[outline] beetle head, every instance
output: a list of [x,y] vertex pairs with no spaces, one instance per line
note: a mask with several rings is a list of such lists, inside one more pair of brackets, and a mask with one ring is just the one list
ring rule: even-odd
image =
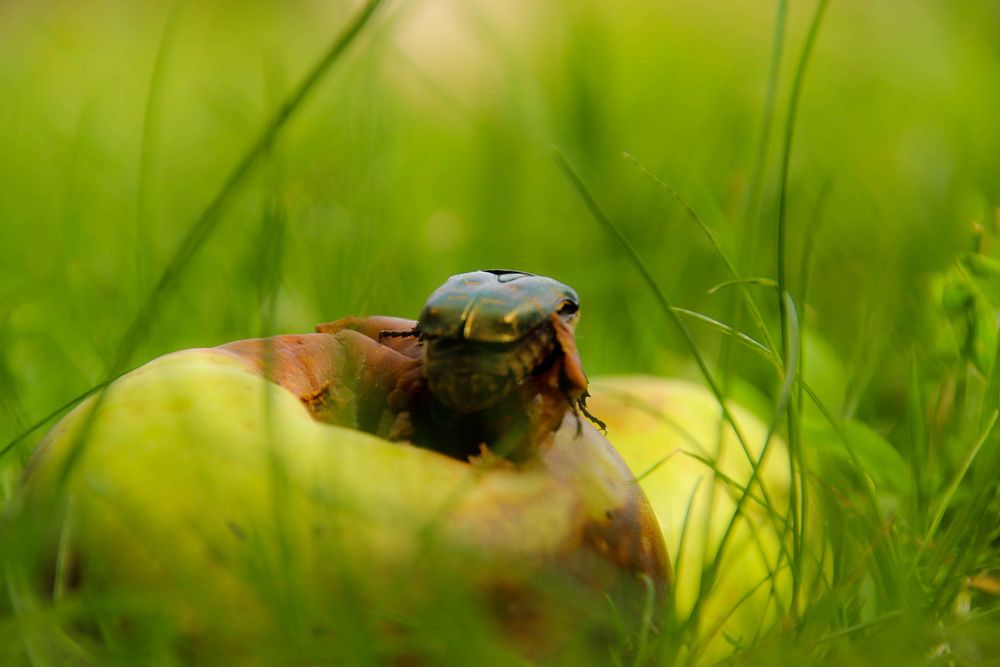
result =
[[521,340],[555,313],[573,324],[579,309],[579,298],[571,288],[550,278],[517,271],[503,270],[488,270],[455,275],[450,278],[429,297],[419,317],[419,328],[424,337],[485,343],[509,343]]

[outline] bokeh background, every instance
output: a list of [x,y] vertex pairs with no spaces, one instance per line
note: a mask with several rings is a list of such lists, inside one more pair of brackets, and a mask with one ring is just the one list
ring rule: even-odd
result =
[[[345,315],[386,314],[415,317],[427,295],[450,275],[479,268],[516,268],[554,277],[575,287],[584,302],[578,342],[589,374],[650,373],[699,379],[690,351],[627,256],[597,224],[556,163],[558,151],[577,169],[600,205],[635,245],[672,303],[756,334],[719,255],[672,189],[700,215],[745,276],[764,279],[749,287],[777,337],[776,218],[791,89],[816,4],[730,0],[508,2],[425,0],[386,3],[368,30],[305,101],[154,314],[127,365],[133,367],[168,351],[278,332],[300,332]],[[4,444],[50,411],[105,379],[129,327],[187,233],[280,104],[360,5],[347,2],[45,2],[0,3],[0,435]],[[801,91],[787,187],[789,285],[806,339],[805,375],[837,415],[856,418],[900,451],[905,450],[912,382],[939,388],[955,384],[948,363],[978,344],[952,317],[963,308],[947,301],[957,259],[976,249],[988,255],[1000,221],[1000,6],[992,0],[879,2],[835,0],[825,14]],[[751,406],[774,396],[780,383],[771,367],[711,328],[691,323],[699,349]],[[29,437],[0,461],[6,497],[32,447]],[[944,445],[944,460],[961,457]]]
[[[557,148],[580,170],[600,203],[637,246],[674,304],[732,322],[734,290],[708,291],[730,277],[700,230],[677,200],[646,176],[626,152],[677,191],[716,231],[746,276],[775,277],[774,233],[781,146],[791,81],[814,6],[790,2],[773,102],[774,118],[768,123],[769,75],[776,34],[776,3],[742,2],[457,2],[388,3],[373,28],[308,99],[157,316],[132,361],[135,365],[169,350],[262,334],[261,256],[280,260],[275,331],[308,331],[313,323],[351,314],[383,313],[415,317],[425,296],[450,274],[482,267],[511,267],[553,276],[575,287],[584,301],[580,343],[590,374],[629,372],[689,374],[689,354],[627,259],[590,217],[552,158]],[[355,5],[343,2],[219,3],[109,2],[13,2],[0,7],[0,322],[5,432],[12,431],[101,379],[129,323],[183,237],[283,97],[330,42]],[[790,288],[798,295],[804,247],[811,247],[807,314],[813,347],[840,370],[831,400],[876,419],[898,399],[910,353],[929,344],[930,277],[974,244],[973,226],[991,223],[1000,194],[1000,10],[994,2],[835,3],[827,13],[805,81],[791,163],[788,200]],[[768,392],[768,376],[746,359],[741,375]],[[269,214],[282,220],[279,253],[263,230]],[[711,359],[721,337],[694,326]],[[760,287],[763,303],[778,303]]]

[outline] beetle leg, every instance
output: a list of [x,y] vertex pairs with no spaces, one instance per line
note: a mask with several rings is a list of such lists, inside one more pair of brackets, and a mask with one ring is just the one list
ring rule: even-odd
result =
[[400,338],[413,337],[422,338],[422,334],[418,326],[410,330],[401,331],[385,330],[378,331],[378,342],[383,343],[386,338]]
[[[576,399],[576,406],[591,422],[595,424],[602,433],[602,434],[607,435],[607,428],[606,423],[601,420],[588,411],[586,404],[586,400],[589,396],[589,391],[585,391],[580,397]],[[577,416],[578,422],[578,429],[579,427],[579,416]]]
[[583,394],[575,398],[567,392],[566,396],[574,416],[576,420],[578,437],[582,432],[582,420],[580,416],[580,412],[591,422],[605,435],[607,435],[607,428],[606,423],[590,413],[586,405],[586,399],[590,393],[585,391]]
[[580,416],[580,413],[578,408],[579,404],[570,397],[568,397],[572,412],[575,419],[576,425],[576,433],[577,437],[581,436],[583,431],[582,424],[582,420]]
[[550,319],[558,344],[562,351],[561,366],[562,379],[568,384],[571,395],[578,395],[582,392],[586,392],[588,384],[576,346],[573,330],[573,326],[554,313]]
[[565,383],[569,385],[566,391],[568,401],[577,421],[577,434],[582,433],[582,421],[580,417],[580,412],[599,428],[602,433],[607,434],[606,424],[589,412],[586,406],[586,398],[590,395],[587,389],[588,382],[576,347],[572,324],[564,320],[557,315],[552,315],[551,321],[559,344],[562,351],[562,377]]
[[335,321],[316,325],[315,330],[319,333],[334,334],[343,330],[351,330],[356,331],[374,340],[378,340],[378,333],[384,330],[397,331],[411,330],[417,326],[417,322],[413,320],[404,318],[383,316],[369,316],[367,317],[345,317]]
[[[345,317],[332,322],[317,325],[315,330],[319,333],[335,335],[343,331],[355,331],[404,355],[413,359],[422,358],[421,336],[415,336],[416,340],[404,336],[417,329],[418,322],[404,318],[381,316],[370,316],[368,317]],[[388,338],[381,336],[382,332],[393,332],[397,335]]]

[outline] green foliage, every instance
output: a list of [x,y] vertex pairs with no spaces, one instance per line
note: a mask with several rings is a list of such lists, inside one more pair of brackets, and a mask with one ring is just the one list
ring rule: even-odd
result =
[[[987,664],[1000,650],[1000,433],[995,427],[1000,399],[1000,261],[995,250],[1000,200],[1000,16],[992,2],[880,4],[639,2],[621,6],[591,0],[571,3],[386,3],[342,53],[335,37],[356,18],[347,3],[65,3],[5,3],[0,12],[0,506],[10,500],[47,417],[120,372],[171,350],[278,332],[300,331],[347,314],[416,315],[426,295],[448,275],[478,268],[519,268],[572,284],[583,300],[579,345],[590,375],[639,371],[705,380],[717,396],[767,395],[759,414],[789,445],[791,511],[773,522],[786,528],[776,569],[793,571],[795,597],[782,622],[733,641],[739,661],[764,664]],[[96,624],[92,601],[68,600],[35,615],[18,608],[18,591],[0,588],[0,664],[45,663],[30,646],[39,636],[83,664],[183,663],[170,629],[153,613],[127,637],[105,626],[72,636],[60,632],[66,620]],[[360,638],[341,647],[358,663],[410,652],[433,660],[516,662],[469,600],[443,598],[416,619],[352,615],[348,597],[332,614]],[[639,638],[621,633],[611,662],[634,665],[640,656],[696,661],[689,618],[653,617]],[[302,662],[317,659],[322,641],[300,637],[291,654]],[[736,492],[742,505],[768,493],[762,480]],[[582,639],[571,655],[606,664]],[[380,647],[388,624],[403,651]],[[18,547],[0,535],[3,558],[16,558]],[[606,229],[637,253],[622,252]]]

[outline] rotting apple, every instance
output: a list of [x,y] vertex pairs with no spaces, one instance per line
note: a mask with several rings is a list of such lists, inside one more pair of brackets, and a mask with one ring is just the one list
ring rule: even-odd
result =
[[[41,616],[73,605],[88,612],[66,627],[70,645],[96,638],[114,643],[161,642],[197,658],[267,662],[267,647],[286,647],[288,636],[335,637],[349,609],[382,605],[387,616],[447,593],[485,600],[522,650],[533,656],[553,651],[573,630],[559,618],[580,621],[609,594],[619,595],[623,608],[637,603],[647,588],[662,598],[669,581],[669,566],[656,520],[627,467],[600,433],[568,415],[532,460],[516,465],[486,456],[468,462],[351,428],[394,429],[385,412],[390,385],[382,380],[400,370],[378,359],[392,350],[352,330],[237,343],[222,348],[187,350],[164,356],[114,381],[101,401],[85,401],[56,425],[41,444],[7,520],[6,534],[20,544],[18,560],[5,562],[18,609]],[[550,594],[540,582],[580,581],[559,591],[591,590],[594,597],[572,603]],[[26,639],[32,652],[65,651],[44,634]],[[342,426],[317,421],[307,402],[318,386],[324,388],[317,408]],[[61,472],[72,451],[75,462],[62,485]],[[150,640],[149,625],[162,628],[162,635]]]
[[[780,436],[772,435],[751,492],[740,510],[722,554],[713,586],[702,592],[704,569],[714,558],[733,517],[742,491],[751,479],[753,468],[731,426],[725,422],[717,398],[704,387],[686,381],[647,376],[624,376],[596,379],[592,384],[591,409],[605,420],[616,448],[638,478],[659,521],[676,572],[672,599],[679,619],[689,615],[701,595],[692,645],[703,659],[717,659],[766,630],[785,615],[791,602],[788,562],[782,555],[782,542],[790,535],[785,526],[790,481],[787,448]],[[743,436],[750,455],[759,462],[768,433],[765,424],[748,410],[730,401],[727,405]],[[813,573],[820,559],[810,552],[806,557]]]

